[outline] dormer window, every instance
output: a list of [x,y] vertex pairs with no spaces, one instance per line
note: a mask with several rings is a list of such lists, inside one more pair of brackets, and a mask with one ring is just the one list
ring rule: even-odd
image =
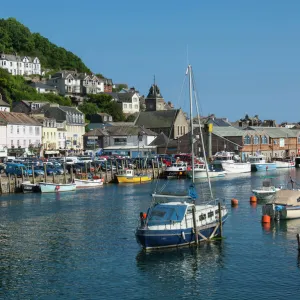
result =
[[253,144],[257,145],[258,143],[259,145],[259,137],[258,136],[254,136],[253,140]]

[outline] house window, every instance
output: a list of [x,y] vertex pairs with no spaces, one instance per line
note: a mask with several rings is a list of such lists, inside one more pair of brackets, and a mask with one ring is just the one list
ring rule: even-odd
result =
[[258,136],[254,136],[253,140],[253,144],[257,145],[258,143],[259,145],[259,137]]
[[61,133],[58,133],[58,138],[61,138]]
[[23,140],[23,146],[25,149],[26,145],[26,140]]
[[275,140],[273,141],[274,145],[277,145],[279,143],[277,142],[279,141]]
[[107,116],[104,116],[103,119],[105,121],[107,121]]
[[132,109],[132,104],[129,104],[129,109]]
[[178,126],[178,136],[180,131],[180,126]]
[[135,105],[134,108],[137,109],[138,109],[138,105]]
[[127,108],[127,104],[123,104],[123,107],[126,108]]
[[17,141],[17,145],[19,148],[20,144],[20,141],[18,139]]
[[40,128],[39,127],[35,127],[35,135],[39,135],[40,133]]
[[298,144],[300,144],[300,136],[298,136]]
[[27,133],[26,132],[25,126],[23,126],[23,134]]
[[181,136],[183,133],[183,129],[181,125],[180,128]]
[[10,126],[10,132],[12,135],[13,131],[13,126]]
[[29,139],[29,145],[31,145],[31,139]]
[[11,140],[11,146],[13,146],[13,140]]
[[267,136],[263,135],[265,136],[262,136],[261,141],[262,144],[268,144],[268,140]]
[[19,129],[20,126],[17,126],[17,134],[21,133],[19,132],[20,130],[19,131],[20,127]]
[[124,138],[114,138],[114,145],[126,145],[127,143],[127,138],[126,137]]
[[247,134],[244,138],[244,145],[250,145],[251,143],[251,137],[248,135]]
[[29,134],[31,134],[32,136],[33,132],[33,127],[31,125],[29,128]]
[[185,134],[185,126],[183,126],[183,134]]

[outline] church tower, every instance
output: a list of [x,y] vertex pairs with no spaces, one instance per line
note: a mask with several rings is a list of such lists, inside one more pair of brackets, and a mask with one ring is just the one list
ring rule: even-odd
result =
[[154,82],[151,87],[150,86],[149,92],[145,100],[146,107],[146,111],[154,111],[165,110],[165,103],[164,99],[161,94],[160,91],[159,87],[156,85],[155,80],[155,76],[154,78]]

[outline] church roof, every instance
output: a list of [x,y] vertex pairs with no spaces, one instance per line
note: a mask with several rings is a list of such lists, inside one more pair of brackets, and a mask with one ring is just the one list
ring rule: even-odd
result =
[[155,98],[153,99],[159,98],[163,98],[163,96],[161,95],[159,87],[155,84],[154,84],[150,87],[149,92],[146,99],[152,98],[151,99]]

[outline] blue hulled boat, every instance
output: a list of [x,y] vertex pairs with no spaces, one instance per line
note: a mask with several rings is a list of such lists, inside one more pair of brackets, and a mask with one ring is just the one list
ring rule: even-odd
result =
[[[226,219],[228,214],[227,208],[224,204],[218,203],[213,197],[211,187],[207,161],[204,148],[202,145],[205,161],[205,172],[208,180],[207,181],[210,191],[210,198],[205,200],[203,204],[196,204],[196,195],[194,183],[195,171],[193,145],[192,148],[192,183],[187,192],[179,194],[169,193],[154,193],[152,196],[152,204],[146,213],[140,213],[140,222],[135,233],[137,241],[143,248],[147,250],[176,247],[192,244],[196,244],[201,241],[210,239],[222,234],[222,226]],[[189,64],[187,72],[189,79],[190,103],[192,103],[192,96],[194,91],[192,84],[191,66]],[[191,122],[191,144],[194,140],[193,133],[193,118],[190,117]],[[201,144],[204,145],[201,126],[199,125],[201,140]],[[192,104],[190,106],[190,116],[192,115]],[[199,112],[198,114],[199,124],[200,124]]]
[[[214,204],[210,204],[194,205],[195,199],[189,195],[161,194],[153,194],[154,205],[149,209],[146,215],[141,214],[140,223],[136,231],[136,238],[139,244],[146,250],[175,247],[187,245],[210,239],[220,235],[220,212],[222,217],[222,225],[225,222],[228,212],[225,206],[221,206],[221,211],[219,211],[218,205]],[[195,232],[198,233],[196,237]]]
[[266,159],[264,155],[260,154],[258,155],[250,155],[249,157],[249,161],[251,164],[251,171],[264,171],[275,170],[276,168],[276,163],[274,162],[266,162]]

